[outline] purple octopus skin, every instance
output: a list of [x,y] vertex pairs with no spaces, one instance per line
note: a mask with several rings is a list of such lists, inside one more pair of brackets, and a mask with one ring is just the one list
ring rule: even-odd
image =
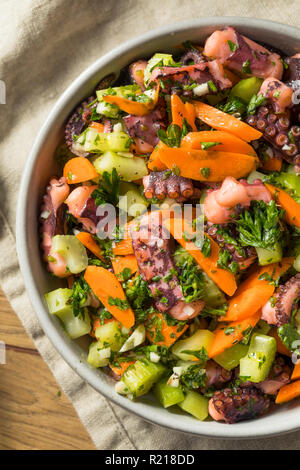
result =
[[195,198],[200,197],[201,190],[194,187],[192,180],[174,174],[168,170],[165,171],[153,172],[143,178],[144,192],[146,198],[149,199],[155,198],[162,200],[168,197],[177,201],[178,202],[182,202],[190,198]]
[[228,371],[222,367],[212,360],[211,360],[206,363],[205,371],[206,369],[206,387],[214,387],[218,389],[222,388],[225,383],[229,382],[232,378],[232,371]]
[[[229,243],[225,243],[224,239],[221,234],[217,234],[218,228],[215,224],[208,223],[205,230],[216,242],[220,246],[231,254],[232,258],[232,261],[239,263],[240,267],[243,268],[247,267],[255,261],[257,257],[256,249],[252,247],[244,247],[244,255],[243,255],[237,251],[235,246]],[[236,231],[236,237],[238,234]]]
[[277,114],[272,110],[270,106],[261,106],[254,115],[248,116],[247,123],[258,130],[262,132],[264,139],[272,144],[273,147],[281,152],[285,160],[290,163],[296,165],[300,165],[300,126],[291,124],[290,114],[286,113]]
[[[289,322],[292,312],[299,302],[300,298],[300,274],[297,275],[288,280],[284,285],[279,286],[275,293],[270,300],[263,306],[262,311],[262,316],[261,318],[270,324],[279,327]],[[271,302],[271,299],[275,299],[275,302]]]
[[41,225],[40,229],[42,234],[42,242],[43,256],[46,262],[48,260],[48,256],[51,250],[52,242],[52,237],[56,235],[61,235],[66,233],[66,206],[63,201],[69,196],[70,189],[64,177],[60,178],[61,179],[52,178],[46,189],[46,193],[43,198],[43,203],[41,209],[40,221]]
[[[96,95],[92,95],[81,103],[73,112],[70,117],[66,125],[65,130],[65,140],[68,146],[73,153],[78,156],[88,156],[88,152],[83,152],[80,146],[76,146],[76,142],[74,140],[74,135],[79,135],[83,132],[90,122],[92,111],[97,105],[97,102],[93,103],[96,99]],[[114,74],[110,74],[99,82],[94,91],[107,88],[115,78]],[[103,122],[104,125],[107,124],[108,119],[105,119],[106,123]],[[110,132],[108,129],[104,132]]]
[[193,61],[194,64],[198,64],[206,61],[206,60],[203,54],[196,48],[192,48],[188,50],[181,56],[180,61],[182,64],[183,65],[188,65],[190,61]]
[[227,59],[228,62],[231,63],[239,64],[242,71],[243,65],[249,60],[249,69],[257,72],[258,70],[264,71],[268,63],[269,58],[266,54],[256,51],[253,54],[253,49],[249,46],[245,40],[242,35],[235,31],[235,39],[234,43],[237,44],[237,47]]
[[215,392],[209,403],[209,413],[213,419],[225,421],[226,423],[231,424],[241,421],[256,418],[266,412],[270,405],[270,399],[255,387],[234,387],[232,388],[227,388]]
[[215,60],[210,62],[203,62],[188,66],[178,67],[165,67],[155,68],[152,73],[150,81],[158,80],[164,83],[164,86],[160,92],[168,94],[175,92],[181,94],[183,87],[195,82],[200,85],[211,81],[214,83],[218,90],[223,90],[231,87],[232,85],[231,81],[225,77],[223,68],[219,61]]
[[131,228],[131,235],[134,253],[136,257],[140,273],[143,279],[148,282],[154,301],[154,306],[161,312],[168,312],[169,315],[179,320],[186,320],[194,317],[204,308],[204,302],[200,300],[188,304],[184,302],[182,292],[177,275],[175,265],[171,256],[172,244],[169,233],[163,227],[161,213],[158,211],[143,216],[137,224]]
[[277,300],[275,304],[275,314],[277,322],[277,326],[281,326],[289,322],[291,315],[293,309],[300,300],[300,274],[297,275],[288,280],[284,285],[279,286],[276,293]]
[[285,62],[288,66],[288,67],[284,74],[284,80],[288,86],[289,86],[294,90],[295,90],[299,89],[300,71],[300,55],[296,53],[296,55],[291,57],[285,58]]
[[263,381],[259,383],[248,382],[248,381],[240,384],[241,387],[255,387],[265,394],[270,395],[276,395],[280,388],[290,382],[291,372],[292,374],[291,368],[283,357],[278,355],[275,360],[269,373],[267,378]]
[[124,117],[123,120],[129,134],[133,138],[138,138],[145,142],[154,147],[158,144],[159,140],[157,133],[159,129],[166,129],[166,114],[164,109],[158,105],[158,107],[150,113],[144,116],[139,116],[129,115]]

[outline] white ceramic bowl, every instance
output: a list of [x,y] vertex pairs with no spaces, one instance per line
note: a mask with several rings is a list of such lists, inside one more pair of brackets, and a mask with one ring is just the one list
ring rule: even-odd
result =
[[29,297],[45,332],[57,350],[74,370],[85,380],[108,399],[151,422],[177,430],[204,436],[227,438],[248,438],[268,436],[300,429],[300,400],[295,401],[272,412],[258,419],[230,425],[217,422],[202,422],[178,411],[166,410],[159,406],[154,398],[150,395],[133,402],[115,393],[112,380],[99,370],[93,369],[85,362],[87,346],[84,342],[70,340],[65,334],[56,318],[49,315],[43,299],[43,294],[58,286],[57,282],[50,278],[41,259],[38,234],[38,216],[41,199],[49,178],[57,171],[53,159],[53,153],[62,136],[65,120],[74,107],[89,95],[100,79],[112,72],[118,73],[121,68],[138,58],[147,57],[158,51],[169,52],[177,45],[189,39],[201,44],[215,29],[229,25],[253,39],[275,46],[290,56],[300,50],[300,30],[281,24],[262,20],[232,17],[211,17],[164,27],[127,42],[100,58],[78,77],[59,99],[39,133],[33,146],[25,167],[20,189],[17,216],[17,243],[20,265]]

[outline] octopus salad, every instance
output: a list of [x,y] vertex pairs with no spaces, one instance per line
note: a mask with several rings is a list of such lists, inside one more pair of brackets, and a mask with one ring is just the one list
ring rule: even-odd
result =
[[50,274],[61,279],[62,286],[44,295],[50,315],[56,315],[69,337],[75,340],[84,336],[89,343],[87,361],[90,367],[99,368],[115,380],[115,392],[135,401],[151,390],[163,408],[178,407],[198,420],[214,420],[231,424],[260,416],[300,395],[300,100],[298,96],[300,81],[300,53],[289,57],[270,46],[256,42],[229,26],[213,32],[201,46],[187,41],[176,48],[176,53],[158,52],[151,57],[139,59],[115,75],[106,76],[94,90],[72,113],[66,123],[64,140],[54,154],[60,170],[50,180],[45,192],[40,213],[41,246],[43,259]]

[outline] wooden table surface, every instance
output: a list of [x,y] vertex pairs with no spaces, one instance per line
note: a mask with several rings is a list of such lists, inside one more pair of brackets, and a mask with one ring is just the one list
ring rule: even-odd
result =
[[47,366],[41,358],[32,341],[25,330],[0,289],[0,341],[6,342],[6,365],[0,364],[0,449],[31,449],[35,450],[46,449],[74,450],[79,449],[95,449],[93,444],[70,402],[58,385]]

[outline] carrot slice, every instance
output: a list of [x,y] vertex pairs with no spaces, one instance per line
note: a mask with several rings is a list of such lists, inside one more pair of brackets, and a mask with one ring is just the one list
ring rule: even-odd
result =
[[254,140],[259,139],[263,134],[249,125],[241,121],[233,116],[228,114],[209,105],[201,102],[193,102],[194,106],[195,106],[196,116],[201,120],[213,128],[219,130],[223,130],[235,135],[240,138],[248,142]]
[[69,160],[65,165],[63,171],[63,175],[66,179],[69,184],[75,184],[88,181],[98,177],[98,174],[95,168],[92,164],[87,158],[81,157],[76,157]]
[[240,285],[235,294],[229,301],[229,307],[225,316],[220,318],[220,321],[232,321],[241,320],[248,317],[261,308],[268,301],[275,291],[275,286],[271,284],[265,279],[260,280],[259,277],[265,273],[270,276],[275,280],[280,275],[287,271],[293,263],[293,258],[286,258],[288,259],[283,259],[281,263],[276,263],[260,268],[255,272]]
[[182,128],[184,119],[186,119],[187,122],[195,132],[196,131],[195,120],[195,110],[194,106],[190,103],[183,103],[179,96],[175,94],[171,94],[171,107],[172,119],[172,123],[177,125]]
[[[145,325],[146,329],[146,336],[150,342],[157,345],[169,347],[176,342],[179,337],[185,332],[189,325],[184,325],[179,327],[178,325],[169,325],[161,313],[155,313],[149,317]],[[157,333],[159,330],[159,338],[163,337],[163,339],[157,339]]]
[[228,295],[232,296],[237,288],[235,277],[231,272],[218,267],[217,263],[219,256],[219,246],[212,238],[205,234],[210,239],[211,247],[211,253],[209,257],[205,257],[200,250],[193,242],[189,241],[187,242],[182,236],[184,227],[185,235],[188,231],[192,235],[193,231],[189,228],[187,223],[185,223],[183,228],[183,219],[177,218],[176,217],[163,220],[163,225],[181,245],[185,249],[190,253],[203,270],[219,287],[222,290]]
[[282,159],[281,159],[273,157],[271,158],[269,158],[266,162],[262,163],[264,164],[260,167],[264,170],[272,172],[273,171],[281,171],[282,165]]
[[127,255],[132,254],[134,253],[132,245],[132,242],[130,234],[130,226],[135,222],[133,219],[133,221],[126,223],[124,227],[123,238],[124,239],[119,242],[115,242],[115,245],[112,250],[114,255],[119,255],[123,256]]
[[244,319],[240,321],[236,321],[228,324],[222,324],[214,331],[215,337],[209,349],[208,354],[210,358],[215,356],[219,354],[228,348],[239,342],[248,331],[249,327],[253,328],[259,320],[261,316],[261,309],[248,318]]
[[[288,348],[284,345],[279,337],[277,332],[277,328],[271,328],[271,329],[268,333],[268,335],[274,337],[276,341],[277,347],[277,351],[281,354],[285,355],[289,357],[291,356],[291,353]],[[299,377],[300,379],[300,374]],[[297,376],[296,378],[298,378]]]
[[86,248],[90,250],[97,257],[104,262],[105,262],[105,258],[103,257],[102,252],[99,246],[96,242],[91,234],[87,232],[81,232],[76,235],[76,236]]
[[136,258],[134,254],[129,254],[125,256],[115,256],[115,257],[111,259],[112,264],[115,275],[117,276],[126,268],[130,269],[131,270],[131,274],[133,274],[138,271],[138,267]]
[[278,202],[281,207],[286,211],[285,217],[287,224],[294,225],[300,228],[300,206],[288,193],[281,189],[273,186],[269,184],[265,184],[265,185],[272,195],[276,202]]
[[135,363],[135,361],[120,361],[119,364],[119,366],[114,366],[111,364],[109,364],[109,366],[115,375],[120,376],[122,376],[129,366]]
[[300,362],[299,362],[294,365],[294,367],[293,372],[291,378],[293,380],[300,379]]
[[103,96],[103,100],[109,103],[117,106],[123,111],[133,115],[139,116],[143,116],[150,113],[155,107],[157,103],[159,95],[159,85],[156,89],[154,99],[146,103],[139,102],[130,100],[119,96],[113,95],[109,95]]
[[300,380],[291,383],[283,386],[279,391],[276,397],[275,403],[278,404],[284,403],[290,401],[299,396],[300,396]]
[[126,297],[122,287],[116,276],[109,271],[101,267],[93,266],[88,266],[83,277],[89,285],[93,292],[103,304],[108,311],[124,326],[127,328],[131,328],[135,322],[135,317],[131,308],[129,307],[123,310],[116,305],[110,305],[111,300],[119,301],[125,301]]
[[209,181],[218,182],[222,181],[228,176],[232,176],[238,179],[246,176],[255,169],[255,158],[249,155],[237,153],[206,150],[200,150],[185,148],[171,148],[166,146],[162,146],[157,149],[159,158],[169,169],[178,168],[181,176],[200,181]]
[[201,143],[210,142],[218,142],[219,144],[214,146],[209,149],[212,151],[221,151],[233,153],[239,153],[253,156],[258,157],[253,147],[249,144],[243,140],[230,133],[222,131],[201,131],[199,132],[190,132],[182,139],[181,146],[183,148],[189,147],[193,149],[202,150]]
[[104,131],[104,125],[98,122],[92,121],[89,125],[89,127],[96,129],[99,133],[103,133]]
[[[159,152],[157,147],[156,147],[151,154],[148,161],[148,168],[152,171],[161,171],[167,169],[166,165],[161,162],[159,158]],[[160,144],[158,144],[158,147],[162,145]]]

